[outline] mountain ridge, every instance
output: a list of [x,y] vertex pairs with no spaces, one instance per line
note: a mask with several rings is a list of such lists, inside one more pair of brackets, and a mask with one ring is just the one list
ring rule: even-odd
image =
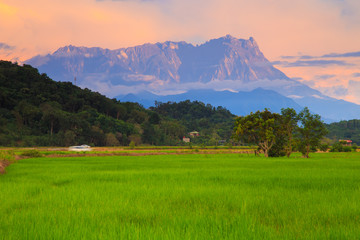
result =
[[326,123],[330,123],[345,120],[357,119],[360,114],[360,106],[356,104],[347,102],[346,101],[329,98],[308,97],[300,99],[292,99],[284,96],[272,90],[267,90],[260,87],[248,92],[215,91],[210,89],[192,90],[181,94],[165,95],[162,96],[146,91],[136,94],[120,95],[115,98],[121,101],[130,101],[139,103],[146,107],[154,106],[155,101],[162,102],[178,102],[187,100],[194,101],[199,101],[210,104],[214,106],[222,106],[229,110],[234,114],[239,115],[246,115],[253,112],[267,108],[272,111],[280,113],[282,108],[294,108],[297,112],[308,106],[313,113],[319,114]]
[[[64,79],[55,79],[59,81],[72,80],[74,76],[81,78],[87,70],[104,70],[110,73],[113,71],[123,74],[117,79],[125,81],[134,80],[125,75],[130,73],[139,75],[137,80],[142,81],[146,81],[146,79],[141,79],[141,75],[148,76],[154,76],[157,80],[166,81],[184,82],[193,81],[207,82],[216,79],[220,80],[233,79],[244,81],[244,82],[256,80],[260,78],[266,78],[270,80],[277,79],[283,79],[290,80],[285,74],[273,67],[271,63],[266,59],[260,50],[254,38],[250,37],[248,40],[235,38],[228,34],[227,36],[211,40],[196,46],[183,41],[179,42],[168,41],[163,43],[147,44],[126,48],[121,48],[113,50],[94,47],[90,48],[84,47],[77,47],[70,45],[60,48],[53,53],[45,56],[37,56],[26,61],[26,62],[41,70],[51,66],[48,62],[63,60],[61,65],[68,74],[72,75],[72,79],[68,79],[65,73]],[[97,67],[91,69],[91,59],[98,61]],[[88,69],[86,65],[90,65]],[[73,65],[72,69],[69,65]],[[49,74],[51,74],[51,67]]]

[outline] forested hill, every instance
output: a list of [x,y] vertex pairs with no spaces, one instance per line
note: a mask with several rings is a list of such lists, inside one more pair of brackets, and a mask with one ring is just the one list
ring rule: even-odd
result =
[[234,115],[228,110],[220,106],[216,108],[209,104],[205,104],[197,101],[191,102],[188,100],[177,103],[175,102],[171,102],[163,103],[155,102],[155,107],[150,108],[159,114],[166,117],[178,120],[189,130],[192,131],[196,130],[202,132],[201,136],[205,136],[205,139],[201,138],[194,139],[195,142],[204,143],[208,141],[211,144],[215,144],[216,140],[225,139],[230,139],[234,125],[234,120],[236,116]]
[[343,121],[329,124],[326,126],[329,131],[327,137],[338,140],[340,139],[344,139],[351,140],[358,145],[360,145],[360,120],[357,120],[353,119],[355,120]]
[[[221,108],[214,109],[211,105],[206,105],[200,102],[187,102],[183,104],[167,103],[161,104],[150,110],[145,109],[137,103],[120,102],[115,99],[110,99],[96,92],[92,92],[88,89],[82,89],[69,82],[55,82],[45,74],[39,74],[38,70],[28,65],[21,66],[5,61],[0,61],[0,146],[67,146],[77,144],[88,144],[98,146],[128,145],[131,140],[138,144],[175,145],[183,144],[181,140],[183,136],[187,136],[188,132],[195,130],[199,131],[203,143],[210,144],[210,140],[229,139],[232,129],[233,115],[225,109]],[[185,106],[180,110],[179,106]],[[173,112],[169,114],[168,110]]]

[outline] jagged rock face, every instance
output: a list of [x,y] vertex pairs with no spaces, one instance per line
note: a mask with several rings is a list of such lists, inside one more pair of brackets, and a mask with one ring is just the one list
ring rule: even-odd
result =
[[250,38],[249,40],[237,39],[228,35],[225,37],[215,39],[196,47],[192,46],[178,50],[178,54],[182,63],[179,69],[179,73],[181,77],[181,81],[196,81],[207,82],[213,80],[241,80],[242,82],[255,81],[261,79],[267,79],[271,80],[276,79],[288,79],[285,74],[273,67],[269,61],[263,55],[254,39]]
[[283,79],[290,80],[282,72],[273,67],[260,51],[255,39],[243,40],[228,35],[221,38],[211,40],[201,45],[197,46],[183,42],[169,42],[153,44],[146,44],[139,46],[114,50],[105,49],[68,46],[59,49],[55,52],[46,56],[38,56],[26,61],[30,64],[44,72],[58,81],[72,81],[75,77],[80,81],[90,76],[95,80],[97,78],[110,80],[112,84],[135,85],[142,82],[146,83],[160,81],[164,83],[174,82],[178,83],[193,82],[208,82],[214,80],[238,80],[242,82],[255,81],[261,79]]

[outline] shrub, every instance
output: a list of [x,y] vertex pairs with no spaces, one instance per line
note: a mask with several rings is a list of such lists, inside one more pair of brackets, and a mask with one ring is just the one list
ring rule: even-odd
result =
[[352,146],[352,149],[356,152],[358,147],[357,144],[354,143]]
[[329,146],[328,144],[321,144],[319,148],[321,151],[326,152],[328,150]]
[[344,146],[340,143],[342,142],[338,142],[334,144],[333,145],[330,149],[330,152],[351,152],[353,148],[350,146]]
[[106,146],[119,146],[120,144],[120,143],[116,137],[115,134],[111,133],[107,133],[105,138],[105,142]]
[[1,160],[14,161],[15,159],[15,153],[12,151],[0,151],[0,162]]
[[316,152],[317,151],[317,147],[315,146],[311,146],[310,148],[310,152]]
[[343,152],[351,152],[352,151],[352,147],[348,146],[344,146],[343,148]]
[[136,144],[135,143],[134,141],[131,141],[129,145],[130,149],[134,149]]
[[29,150],[22,152],[24,153],[19,154],[22,156],[31,157],[42,157],[43,155],[38,151],[34,149],[30,150]]
[[335,143],[334,143],[330,149],[330,152],[342,152],[343,150],[343,145],[339,142]]

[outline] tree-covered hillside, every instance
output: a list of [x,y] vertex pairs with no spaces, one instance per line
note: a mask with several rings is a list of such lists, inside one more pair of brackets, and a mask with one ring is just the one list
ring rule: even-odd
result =
[[[181,139],[190,131],[195,130],[201,131],[208,145],[210,139],[226,139],[230,136],[233,116],[226,110],[222,108],[215,109],[211,106],[198,102],[192,102],[178,103],[187,108],[189,110],[178,108],[178,104],[172,103],[160,104],[153,109],[148,110],[136,103],[120,102],[115,99],[110,99],[96,92],[86,89],[82,89],[69,82],[56,82],[52,80],[45,74],[39,74],[38,70],[28,65],[21,66],[5,61],[0,61],[0,146],[67,146],[77,144],[88,144],[98,146],[128,145],[131,140],[137,144],[174,145],[183,144]],[[171,110],[173,115],[164,110]]]
[[196,101],[192,102],[187,100],[178,103],[174,102],[161,103],[157,102],[155,103],[155,107],[151,107],[150,109],[161,115],[171,119],[176,119],[185,127],[187,132],[194,131],[199,131],[201,136],[192,140],[196,143],[200,143],[216,145],[219,140],[227,140],[231,137],[234,124],[235,116],[228,110],[220,106],[216,108],[211,105]]
[[335,140],[344,139],[351,140],[358,145],[360,145],[360,120],[358,120],[354,119],[354,120],[335,122],[337,123],[332,123],[327,125],[327,130],[328,128],[329,132],[327,136],[328,137]]

